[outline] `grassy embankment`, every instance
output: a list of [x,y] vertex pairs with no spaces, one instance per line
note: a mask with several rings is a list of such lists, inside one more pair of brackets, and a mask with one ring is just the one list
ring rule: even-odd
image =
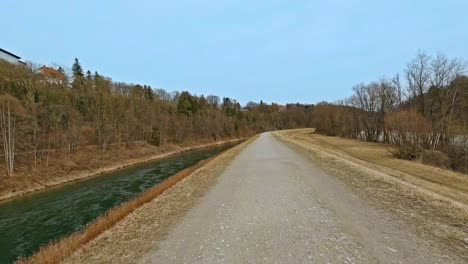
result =
[[26,166],[19,163],[16,173],[12,176],[1,176],[0,181],[0,201],[22,195],[32,192],[42,190],[70,182],[80,180],[125,168],[137,164],[147,162],[177,154],[186,151],[225,143],[233,141],[237,141],[240,139],[228,139],[215,142],[199,142],[191,144],[181,145],[176,145],[170,144],[158,147],[147,144],[143,144],[132,146],[119,146],[111,148],[102,153],[94,148],[88,148],[84,147],[74,153],[69,157],[62,155],[51,155],[46,166],[44,164],[36,166]]
[[383,144],[362,142],[357,140],[326,136],[315,134],[313,129],[299,129],[274,132],[278,137],[301,151],[305,151],[310,158],[324,170],[348,186],[357,194],[375,206],[389,213],[413,228],[417,233],[426,238],[439,240],[447,247],[460,253],[468,259],[468,214],[468,179],[467,175],[423,164],[416,161],[399,160],[391,154],[392,146]]
[[281,136],[286,137],[300,143],[311,146],[335,155],[349,159],[361,165],[369,166],[392,176],[396,178],[452,199],[455,201],[468,205],[468,176],[460,173],[423,164],[419,162],[403,160],[393,157],[391,152],[392,146],[384,144],[371,143],[337,137],[324,136],[313,133],[313,129],[300,129],[281,132]]
[[[75,233],[58,241],[52,243],[43,247],[31,257],[22,259],[18,263],[22,264],[27,263],[35,263],[46,264],[59,263],[71,255],[76,251],[98,236],[111,228],[128,215],[145,204],[153,200],[182,180],[209,163],[215,162],[219,155],[199,162],[195,165],[180,172],[170,177],[160,184],[146,191],[138,196],[134,199],[109,210],[106,214],[98,218],[87,226],[84,230]],[[249,141],[236,147],[238,149],[252,140],[247,140]]]

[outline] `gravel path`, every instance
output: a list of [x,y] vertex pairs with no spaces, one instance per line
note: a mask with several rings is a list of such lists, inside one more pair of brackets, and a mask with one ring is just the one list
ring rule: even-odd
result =
[[222,174],[215,185],[194,207],[154,250],[143,256],[139,263],[463,263],[460,259],[446,252],[435,243],[422,240],[410,230],[393,220],[393,216],[383,214],[356,196],[344,185],[336,181],[314,165],[304,156],[276,139],[270,133],[265,133],[245,148]]

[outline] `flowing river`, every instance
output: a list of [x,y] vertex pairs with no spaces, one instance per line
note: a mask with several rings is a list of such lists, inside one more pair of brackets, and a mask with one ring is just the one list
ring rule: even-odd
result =
[[175,156],[136,166],[83,181],[73,183],[0,203],[0,263],[11,263],[21,256],[27,256],[38,250],[41,245],[68,235],[83,228],[88,223],[104,213],[109,209],[129,200],[146,190],[158,184],[170,176],[202,160],[217,154],[233,146],[233,144],[224,145],[186,152]]

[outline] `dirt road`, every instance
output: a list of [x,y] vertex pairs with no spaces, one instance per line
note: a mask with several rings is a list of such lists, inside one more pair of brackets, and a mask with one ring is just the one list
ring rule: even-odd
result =
[[217,183],[210,190],[167,235],[154,249],[143,256],[139,263],[464,263],[447,248],[435,242],[422,239],[409,228],[397,220],[397,216],[387,214],[375,208],[357,196],[346,186],[325,173],[302,154],[276,139],[272,134],[265,133],[241,151],[219,178]]

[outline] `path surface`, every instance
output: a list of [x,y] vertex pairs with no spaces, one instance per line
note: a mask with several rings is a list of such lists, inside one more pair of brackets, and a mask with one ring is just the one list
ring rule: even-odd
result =
[[403,225],[390,216],[377,211],[353,194],[344,186],[315,166],[307,157],[281,142],[266,132],[242,151],[220,177],[218,182],[168,235],[159,245],[157,249],[142,258],[141,263],[463,263],[458,258],[451,256],[435,243],[421,240]]

